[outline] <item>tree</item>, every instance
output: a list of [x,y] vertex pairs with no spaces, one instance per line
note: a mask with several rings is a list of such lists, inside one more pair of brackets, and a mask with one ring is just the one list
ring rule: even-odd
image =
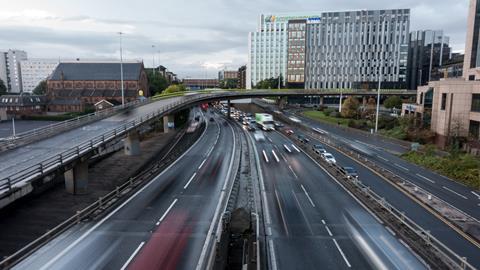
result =
[[376,112],[376,102],[374,98],[370,97],[367,102],[366,107],[364,111],[363,117],[367,119],[373,119]]
[[402,99],[398,96],[389,96],[384,102],[384,107],[388,109],[390,109],[395,108],[400,109],[402,105]]
[[147,76],[149,83],[149,91],[151,95],[154,95],[160,93],[165,90],[168,86],[168,83],[165,77],[164,78],[161,74],[157,74],[154,72],[149,72],[148,71]]
[[259,81],[255,86],[255,88],[260,89],[277,89],[280,81],[281,87],[279,88],[284,88],[282,87],[283,83],[283,77],[281,74],[279,79],[279,77],[273,77]]
[[5,95],[7,93],[7,89],[3,81],[3,80],[0,79],[0,95]]
[[358,114],[358,110],[360,105],[359,101],[354,97],[350,96],[343,102],[342,106],[342,110],[341,113],[342,117],[349,118],[356,118]]
[[161,93],[164,94],[170,94],[180,92],[186,91],[187,90],[185,86],[182,84],[172,84],[166,89]]
[[46,80],[43,80],[34,88],[33,93],[33,94],[38,95],[44,95],[46,92],[47,88],[47,84]]
[[237,79],[227,78],[229,79],[222,80],[220,83],[220,87],[224,89],[232,89],[237,88],[238,83],[238,79]]

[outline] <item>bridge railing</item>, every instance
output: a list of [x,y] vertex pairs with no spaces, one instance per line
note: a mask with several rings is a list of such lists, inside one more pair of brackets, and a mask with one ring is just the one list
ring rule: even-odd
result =
[[137,100],[132,102],[127,103],[123,106],[116,106],[111,108],[77,117],[38,128],[19,133],[14,136],[8,137],[1,141],[0,142],[0,152],[18,147],[19,146],[27,144],[59,133],[77,127],[111,116],[124,109],[138,106],[146,102],[150,102],[150,100],[141,101]]
[[68,164],[99,147],[112,140],[127,133],[148,121],[168,113],[184,105],[197,101],[210,98],[216,95],[203,95],[199,96],[193,95],[180,97],[180,99],[174,102],[165,105],[155,111],[139,117],[116,128],[101,134],[87,141],[81,143],[54,156],[49,157],[38,163],[13,173],[6,177],[0,179],[0,194],[9,191],[13,191],[22,186],[24,182],[28,182],[49,174],[53,172],[59,168]]

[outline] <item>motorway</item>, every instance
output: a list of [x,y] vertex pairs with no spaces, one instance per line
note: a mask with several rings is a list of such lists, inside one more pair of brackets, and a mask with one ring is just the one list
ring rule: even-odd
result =
[[[324,144],[325,149],[329,152],[333,154],[337,161],[341,166],[349,166],[355,168],[359,175],[359,180],[369,187],[375,192],[384,198],[397,209],[405,213],[405,215],[425,229],[430,231],[431,234],[455,252],[461,256],[467,257],[468,262],[474,265],[475,267],[480,268],[480,257],[478,256],[480,249],[457,233],[451,228],[441,221],[431,213],[412,200],[393,186],[365,167],[347,156]],[[323,144],[315,140],[312,140],[309,144]],[[303,134],[301,131],[295,130],[295,134]],[[386,156],[386,151],[381,153]],[[326,129],[325,125],[321,127]],[[313,122],[308,124],[314,125]]]
[[388,269],[424,269],[424,265],[384,227],[322,169],[311,159],[302,152],[297,152],[289,139],[276,132],[265,133],[267,140],[263,142],[256,142],[257,159],[260,164],[262,179],[260,181],[267,238],[267,251],[271,264],[269,269],[369,269],[373,268]]
[[[398,144],[394,147],[395,143],[387,141],[375,136],[366,136],[360,132],[352,132],[343,128],[314,121],[307,118],[295,115],[311,127],[317,127],[331,133],[337,141],[351,147],[352,145],[357,148],[364,149],[363,154],[369,155],[376,163],[402,177],[447,202],[480,221],[480,192],[467,187],[446,177],[406,161],[387,150],[402,148]],[[287,111],[287,115],[291,115]]]
[[204,254],[204,246],[213,218],[217,212],[220,194],[234,174],[232,170],[236,145],[233,130],[223,119],[215,118],[215,122],[209,122],[203,135],[182,157],[99,221],[82,223],[73,227],[34,253],[15,267],[15,269],[167,269],[195,269],[199,260]]
[[0,154],[0,179],[5,178],[14,173],[23,170],[36,164],[46,159],[57,155],[71,148],[75,145],[88,141],[97,136],[114,129],[122,126],[122,125],[139,117],[155,111],[160,107],[180,100],[179,98],[173,98],[166,100],[161,100],[132,109],[129,113],[120,113],[102,120],[80,127],[71,130],[46,139],[31,143],[22,147],[16,148]]

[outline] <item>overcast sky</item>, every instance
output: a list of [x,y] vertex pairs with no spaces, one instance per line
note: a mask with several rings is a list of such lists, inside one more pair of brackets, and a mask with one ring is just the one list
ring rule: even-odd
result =
[[430,29],[442,29],[450,38],[450,43],[455,51],[464,51],[464,45],[468,0],[399,0],[393,1],[379,0],[137,0],[2,0],[0,11],[0,50],[12,48],[26,50],[30,58],[89,58],[119,58],[118,31],[124,32],[124,54],[126,59],[143,59],[147,67],[152,65],[154,52],[156,64],[161,63],[181,77],[214,77],[218,69],[232,69],[247,63],[247,36],[249,31],[255,31],[259,13],[272,13],[303,12],[311,14],[315,11],[333,11],[371,9],[411,8],[411,30]]

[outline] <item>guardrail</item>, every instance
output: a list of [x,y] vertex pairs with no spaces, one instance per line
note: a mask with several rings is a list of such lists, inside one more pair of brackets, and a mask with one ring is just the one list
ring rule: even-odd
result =
[[[8,137],[1,141],[0,142],[0,152],[12,149],[17,147],[23,145],[49,137],[59,133],[65,131],[111,116],[124,109],[128,108],[132,108],[146,103],[138,100],[128,103],[123,106],[117,106],[100,111],[88,114],[63,121],[62,121],[45,126],[20,133],[16,134],[15,137]],[[147,103],[151,101],[147,100]]]
[[[419,246],[427,248],[431,248],[430,253],[423,253],[428,255],[432,255],[441,260],[449,269],[477,269],[467,262],[467,258],[460,256],[445,245],[439,240],[432,236],[430,232],[426,230],[409,218],[401,211],[397,209],[384,198],[373,191],[359,180],[354,178],[350,178],[342,171],[338,165],[329,163],[324,160],[303,142],[294,137],[292,139],[298,143],[304,152],[309,153],[310,156],[324,165],[324,167],[334,172],[334,174],[341,177],[342,182],[352,185],[366,197],[362,199],[375,205],[368,204],[366,205],[378,215],[378,209],[377,212],[374,205],[379,206],[391,216],[400,226],[393,227],[392,229],[397,231],[401,235],[403,235],[406,241],[412,244],[413,248],[420,243],[414,242],[419,240],[423,241]],[[294,126],[300,127],[302,129],[309,130],[300,124],[292,121],[286,117],[281,117],[282,120]],[[319,140],[332,147],[332,145],[328,143],[326,138],[322,137],[325,140]],[[403,232],[401,226],[408,229],[408,233]],[[415,236],[416,239],[408,236],[408,234]],[[390,224],[392,222],[388,220],[383,220]],[[430,257],[430,262],[436,263]]]
[[115,138],[123,135],[143,124],[156,118],[160,117],[186,105],[216,96],[214,95],[203,95],[199,96],[195,95],[181,97],[179,101],[167,104],[158,110],[143,116],[137,118],[121,126],[94,137],[94,138],[79,144],[52,157],[46,159],[32,166],[14,173],[0,180],[0,192],[7,190],[10,192],[18,188],[19,183],[23,181],[28,182],[53,172],[60,167],[70,163],[76,159],[82,156],[112,140]]
[[[169,150],[159,162],[153,165],[149,169],[130,179],[121,185],[116,187],[113,191],[101,197],[96,201],[85,208],[76,212],[76,214],[55,227],[13,254],[0,261],[0,269],[8,269],[34,252],[50,240],[64,232],[68,229],[84,220],[97,216],[116,203],[117,203],[120,198],[132,193],[135,191],[138,186],[142,185],[151,180],[153,176],[165,168],[187,149],[198,139],[199,135],[190,139],[191,141],[184,146],[184,150],[178,150],[176,154],[171,154],[172,149]],[[180,132],[172,147],[176,145],[182,139],[186,132]],[[202,129],[198,129],[200,135]]]

